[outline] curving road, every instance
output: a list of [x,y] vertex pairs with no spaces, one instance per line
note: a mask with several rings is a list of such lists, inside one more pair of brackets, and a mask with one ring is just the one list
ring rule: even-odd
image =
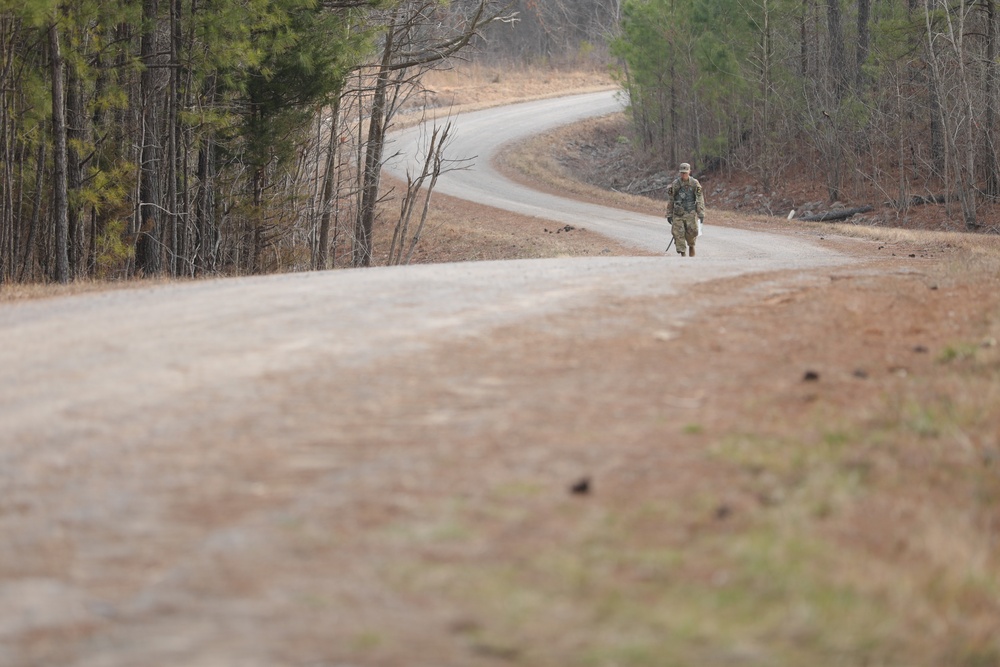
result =
[[[319,664],[301,639],[310,632],[331,647],[330,631],[341,628],[341,645],[349,644],[357,606],[320,608],[299,603],[320,586],[329,600],[363,600],[376,621],[401,617],[422,632],[424,615],[389,594],[369,564],[385,561],[385,551],[367,552],[362,518],[338,533],[355,551],[322,550],[302,522],[329,510],[328,523],[397,495],[399,480],[425,480],[463,467],[468,447],[523,421],[524,400],[545,401],[549,387],[519,382],[515,368],[533,351],[530,345],[506,362],[511,376],[484,377],[449,356],[462,342],[502,356],[497,335],[530,342],[532,329],[574,340],[632,326],[618,313],[582,317],[631,298],[676,294],[695,282],[750,272],[838,264],[850,259],[796,239],[710,227],[696,260],[667,257],[584,258],[414,266],[205,281],[0,305],[0,542],[0,664],[7,666],[254,665]],[[440,191],[559,221],[569,221],[652,250],[662,247],[667,233],[662,220],[541,195],[506,181],[490,170],[488,156],[506,141],[581,117],[615,109],[614,97],[604,93],[489,110],[457,118],[453,157],[480,155],[473,169],[444,177]],[[662,327],[676,326],[695,305],[662,311]],[[555,440],[574,425],[545,424]],[[415,129],[399,138],[401,147],[421,136]],[[316,570],[296,565],[316,557]]]
[[[445,150],[447,158],[472,167],[443,174],[436,188],[439,192],[505,210],[583,227],[645,250],[662,252],[669,242],[669,230],[663,218],[594,205],[537,191],[507,179],[492,167],[492,160],[505,145],[572,122],[610,114],[622,110],[621,94],[616,91],[600,92],[536,101],[464,114],[455,120],[451,141]],[[684,266],[685,270],[695,269],[699,273],[706,273],[802,267],[804,261],[809,264],[844,261],[842,257],[789,237],[711,226],[710,210],[703,245],[699,245],[698,267]],[[396,176],[405,178],[405,172],[416,173],[427,143],[428,125],[443,125],[448,119],[442,118],[406,130],[397,136],[398,152],[409,159],[398,158],[387,166]]]
[[[209,388],[221,397],[240,397],[264,376],[318,366],[355,367],[453,337],[479,336],[493,328],[610,299],[677,293],[692,283],[758,271],[811,268],[848,262],[850,258],[800,239],[707,225],[697,258],[680,262],[676,256],[562,259],[467,263],[336,271],[210,281],[0,305],[0,465],[22,448],[79,438],[132,440],[157,429],[162,412],[171,429],[183,429],[203,415],[211,422],[216,413],[197,403],[178,424],[164,405],[187,406],[191,390]],[[471,168],[442,175],[438,190],[501,208],[582,226],[656,252],[669,236],[663,219],[578,202],[533,191],[504,178],[490,168],[490,158],[502,144],[577,119],[614,111],[619,103],[611,92],[532,102],[471,113],[456,119],[451,158],[476,158]],[[397,136],[398,148],[415,156],[423,130],[415,127]],[[114,420],[139,413],[144,418],[129,421],[128,435]]]
[[[36,447],[70,442],[133,443],[164,433],[180,434],[219,427],[219,404],[233,404],[228,420],[240,418],[239,410],[251,410],[257,385],[275,374],[294,374],[310,368],[353,369],[414,352],[447,339],[486,335],[493,329],[605,301],[679,293],[693,283],[758,271],[816,267],[852,261],[848,257],[795,238],[708,226],[696,259],[682,261],[676,257],[613,257],[465,263],[322,272],[197,282],[0,305],[0,470],[10,471],[41,452]],[[596,206],[533,191],[506,179],[490,168],[490,158],[504,143],[588,116],[610,113],[620,105],[612,92],[524,103],[458,116],[450,157],[475,159],[470,169],[446,173],[440,180],[439,191],[506,209],[585,227],[646,249],[662,249],[668,234],[664,219]],[[418,157],[422,128],[406,130],[397,137],[399,151]],[[17,476],[0,474],[0,497]],[[216,405],[195,397],[209,392]]]

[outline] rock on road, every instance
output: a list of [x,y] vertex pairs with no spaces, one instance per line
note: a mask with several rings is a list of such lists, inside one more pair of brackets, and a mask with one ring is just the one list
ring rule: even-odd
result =
[[[316,611],[297,617],[293,599],[311,586],[308,574],[282,568],[289,516],[357,501],[377,471],[430,464],[414,450],[394,446],[449,421],[448,400],[432,401],[425,414],[393,413],[389,404],[398,393],[421,394],[425,380],[448,381],[419,367],[420,355],[471,339],[487,347],[495,331],[622,299],[675,294],[695,283],[745,273],[841,264],[851,259],[797,239],[709,226],[697,259],[669,257],[582,258],[411,266],[212,280],[0,305],[0,648],[0,664],[9,666],[250,665],[304,664],[302,655],[280,659],[310,645],[303,638]],[[478,156],[472,168],[443,176],[438,190],[510,210],[586,227],[647,250],[661,250],[668,236],[663,220],[536,193],[501,178],[489,167],[490,154],[507,141],[618,107],[611,93],[494,108],[457,117],[451,157]],[[363,587],[367,570],[353,561],[337,566],[354,582],[335,585]],[[397,149],[413,154],[422,134],[416,129],[397,136]],[[376,466],[364,444],[384,443]],[[341,620],[346,628],[363,613],[347,612]],[[410,378],[402,389],[392,383],[396,373]],[[502,392],[489,409],[504,410]],[[391,603],[371,613],[394,614]]]

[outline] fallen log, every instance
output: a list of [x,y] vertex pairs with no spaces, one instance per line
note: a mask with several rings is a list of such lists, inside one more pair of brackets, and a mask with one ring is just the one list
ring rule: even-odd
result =
[[918,206],[928,204],[942,204],[948,202],[948,196],[943,193],[938,195],[912,195],[907,201],[902,203],[897,201],[887,201],[884,205],[899,209],[905,208],[911,206]]
[[869,212],[873,210],[872,206],[865,206],[847,209],[836,209],[821,213],[808,215],[797,218],[797,220],[814,222],[833,221],[843,220],[857,214]]

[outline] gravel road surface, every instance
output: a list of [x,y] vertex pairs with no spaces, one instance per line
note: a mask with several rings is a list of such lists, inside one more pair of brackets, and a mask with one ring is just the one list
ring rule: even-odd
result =
[[[308,572],[282,569],[290,556],[273,551],[288,538],[284,516],[309,503],[329,504],[358,485],[371,452],[336,443],[383,442],[383,456],[415,432],[407,423],[390,420],[393,370],[410,369],[408,395],[423,392],[422,353],[473,340],[488,348],[494,331],[629,298],[678,294],[699,282],[752,272],[834,266],[851,259],[796,239],[708,226],[697,258],[657,257],[559,259],[413,266],[204,281],[0,305],[0,631],[0,664],[97,666],[333,664],[303,661],[309,643],[300,637],[315,619],[317,637],[331,628],[320,613],[296,617],[290,589],[310,586]],[[602,93],[482,111],[457,118],[452,155],[478,156],[472,168],[443,177],[439,191],[605,233],[648,250],[660,248],[668,237],[663,220],[534,193],[502,178],[489,168],[489,156],[504,142],[591,114],[608,113],[618,104],[613,95]],[[425,427],[449,412],[446,400],[421,422]],[[415,129],[398,138],[401,151],[422,135]],[[491,409],[503,410],[503,396],[491,402]],[[395,613],[389,603],[371,613]],[[345,628],[359,612],[344,612]],[[588,333],[566,329],[567,340]],[[415,453],[399,452],[396,464]],[[276,480],[256,486],[245,480]]]
[[[670,241],[670,232],[664,218],[599,206],[534,190],[505,178],[491,164],[502,146],[562,125],[619,111],[622,107],[621,92],[606,91],[531,102],[464,114],[454,124],[445,154],[455,167],[467,167],[446,172],[440,178],[435,191],[518,213],[585,228],[648,251],[662,252]],[[726,275],[730,270],[747,271],[815,266],[819,262],[843,261],[812,245],[807,245],[787,237],[738,229],[712,227],[710,210],[703,245],[698,246],[699,254],[697,267],[682,266],[685,272],[692,269],[702,278]],[[416,175],[425,155],[430,127],[442,127],[450,119],[442,117],[408,129],[397,137],[400,158],[389,163],[389,170],[404,180],[407,171]]]
[[[194,387],[210,386],[239,395],[265,374],[321,364],[354,366],[449,336],[463,337],[518,320],[578,307],[585,301],[674,293],[695,282],[759,271],[812,268],[848,262],[851,258],[792,237],[708,226],[696,258],[590,258],[471,263],[351,270],[210,281],[0,305],[0,435],[5,441],[0,461],[44,443],[63,443],[80,438],[142,438],[142,431],[162,429],[155,413],[183,398]],[[619,106],[615,93],[603,92],[485,110],[458,117],[450,155],[475,161],[469,169],[444,174],[438,190],[501,208],[586,227],[649,250],[659,249],[669,237],[664,219],[596,206],[533,191],[503,178],[490,167],[490,158],[502,144],[581,118],[611,112]],[[418,156],[422,129],[414,127],[397,138],[399,152]],[[124,415],[144,415],[126,435],[112,418]]]

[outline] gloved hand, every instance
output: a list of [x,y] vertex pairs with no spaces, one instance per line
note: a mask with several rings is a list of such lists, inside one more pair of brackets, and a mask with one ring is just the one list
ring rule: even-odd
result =
[[667,215],[666,218],[669,224],[672,224],[672,216]]

